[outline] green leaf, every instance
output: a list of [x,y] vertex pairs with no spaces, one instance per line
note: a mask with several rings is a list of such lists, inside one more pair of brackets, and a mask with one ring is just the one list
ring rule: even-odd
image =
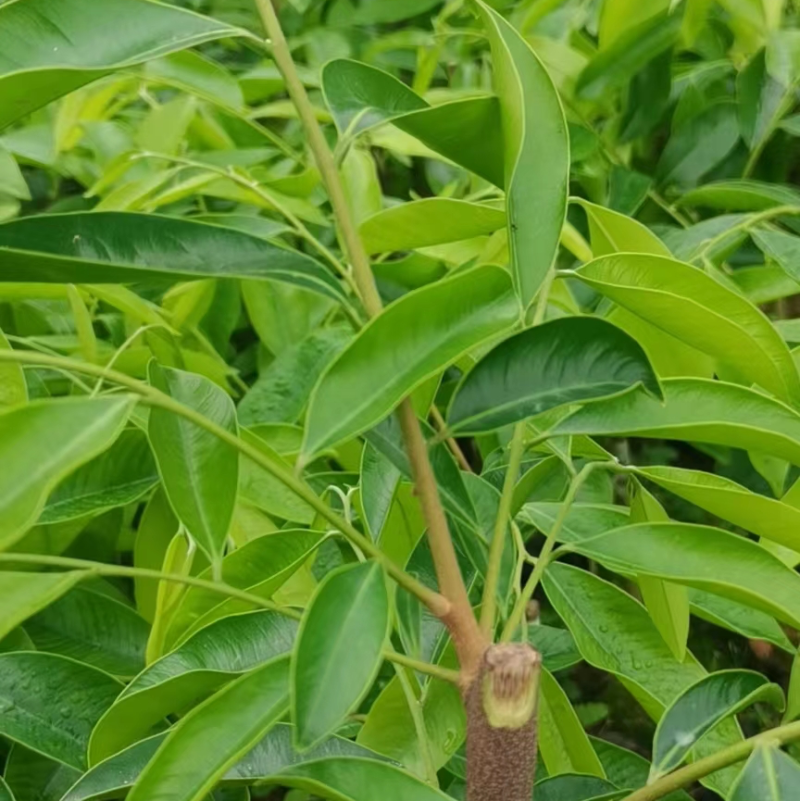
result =
[[[222,580],[228,585],[268,599],[306,562],[324,539],[325,533],[300,529],[286,529],[273,533],[263,534],[228,554],[222,561]],[[213,621],[238,612],[249,611],[253,608],[248,602],[235,599],[222,600],[220,594],[192,586],[184,594],[170,622],[165,643],[170,649]],[[199,575],[207,581],[213,577],[210,567]]]
[[59,801],[62,796],[81,775],[79,771],[17,744],[13,745],[6,761],[4,773],[7,784],[13,793],[16,801]]
[[[1,362],[0,367],[0,409],[24,403],[28,400],[28,392],[22,365],[14,362]],[[0,350],[7,350],[12,347],[0,329]]]
[[3,521],[3,532],[0,538],[0,550],[8,548],[36,521],[50,492],[65,476],[109,447],[121,433],[131,409],[132,399],[128,397],[107,398],[76,398],[38,401],[0,413],[0,462],[13,467],[0,472],[0,516]]
[[82,579],[89,575],[84,571],[73,571],[61,573],[42,573],[1,571],[0,576],[0,641],[21,623],[62,596],[70,590]]
[[[566,517],[559,534],[559,541],[571,543],[594,537],[600,533],[625,526],[629,523],[629,510],[622,506],[574,503],[571,507]],[[545,535],[549,533],[561,509],[561,503],[553,502],[537,502],[526,504],[522,509],[520,517],[534,526]]]
[[67,765],[81,770],[85,769],[87,744],[93,727],[121,690],[122,685],[110,676],[96,669],[57,655],[32,652],[13,652],[0,655],[0,734]]
[[103,593],[84,588],[75,588],[26,621],[25,628],[38,650],[63,655],[118,676],[131,677],[143,668],[149,629],[147,622],[128,606]]
[[760,393],[736,385],[698,379],[667,379],[662,382],[666,402],[662,403],[643,393],[632,393],[589,405],[554,426],[552,434],[589,434],[595,436],[631,436],[676,439],[722,445],[770,454],[800,465],[800,416],[787,406]]
[[571,198],[570,202],[583,208],[586,214],[590,232],[592,251],[595,258],[619,252],[644,253],[659,256],[671,257],[671,253],[664,243],[647,227],[630,217],[580,198]]
[[183,711],[245,672],[291,651],[297,630],[296,621],[273,611],[257,611],[223,618],[200,630],[175,650],[150,665],[129,684],[99,721],[93,732],[89,748],[89,760],[93,766],[146,736],[169,715]]
[[730,801],[788,801],[796,797],[800,789],[800,765],[774,745],[766,742],[757,746],[741,773],[730,793]]
[[638,474],[714,515],[763,537],[795,550],[800,550],[800,510],[779,500],[755,493],[727,478],[701,471],[669,467],[652,466],[639,469]]
[[0,801],[15,801],[14,797],[5,781],[0,777]]
[[679,206],[702,207],[718,211],[741,212],[754,212],[785,205],[800,205],[800,192],[787,186],[748,179],[711,182],[693,189],[683,194],[678,202]]
[[311,748],[332,732],[361,701],[373,682],[381,663],[381,655],[389,624],[389,606],[387,590],[382,568],[376,563],[365,563],[343,568],[328,575],[320,585],[304,615],[292,664],[292,717],[296,726],[296,742],[300,750]]
[[118,506],[124,506],[141,498],[158,483],[159,478],[148,440],[144,433],[136,429],[124,430],[109,449],[74,472],[51,493],[38,520],[38,524],[50,524],[73,519],[92,514],[98,514]]
[[512,273],[523,306],[527,307],[538,292],[555,258],[566,213],[569,173],[569,140],[566,122],[558,94],[545,68],[528,43],[508,21],[484,3],[478,0],[477,6],[492,48],[495,93],[499,96],[504,142],[505,185]]
[[618,328],[600,319],[589,317],[566,317],[537,326],[506,339],[480,360],[464,378],[455,393],[448,412],[448,425],[458,433],[485,433],[567,404],[582,403],[626,392],[640,385],[653,395],[661,399],[661,388],[644,352],[638,343]]
[[533,796],[539,801],[604,801],[612,799],[621,798],[624,794],[610,782],[601,777],[570,772],[565,774],[553,776],[536,783]]
[[364,512],[364,523],[373,540],[379,541],[383,528],[389,517],[402,473],[392,462],[373,446],[367,442],[362,453],[361,472],[361,501]]
[[519,310],[507,271],[487,265],[409,293],[394,303],[367,325],[329,367],[312,394],[303,451],[306,459],[326,448],[344,441],[374,426],[394,409],[405,396],[481,342],[510,328],[518,319]]
[[[229,445],[208,431],[170,411],[155,407],[149,413],[148,432],[164,487],[173,510],[192,538],[215,564],[221,561],[238,491],[238,453]],[[160,366],[154,361],[148,366],[149,382],[156,388],[235,435],[237,431],[236,413],[230,397],[210,380],[196,374]]]
[[493,97],[465,98],[431,107],[424,99],[391,75],[372,66],[347,59],[333,59],[322,68],[322,85],[326,102],[341,133],[347,131],[353,135],[387,122],[416,138],[432,150],[499,186],[503,186],[502,133],[497,99]]
[[99,211],[29,217],[0,225],[0,281],[35,281],[49,283],[127,283],[155,279],[171,281],[210,278],[233,278],[271,280],[297,285],[339,301],[344,299],[340,285],[326,268],[308,256],[270,243],[263,239],[237,230],[175,217],[108,211]]
[[539,722],[539,749],[548,774],[581,773],[603,778],[605,774],[601,764],[565,692],[548,670],[543,669],[540,677]]
[[697,268],[671,259],[645,255],[622,254],[602,257],[579,268],[576,275],[589,286],[620,305],[689,345],[711,355],[730,368],[747,383],[754,382],[786,402],[800,402],[800,378],[788,348],[764,314],[746,300]]
[[768,679],[759,673],[743,670],[725,670],[705,677],[683,692],[670,706],[659,721],[654,738],[653,749],[653,776],[663,775],[679,767],[699,741],[712,729],[726,718],[737,714],[756,702],[767,702],[781,712],[785,704],[783,692],[778,685],[769,683]]
[[[0,10],[0,51],[4,55],[0,65],[0,129],[56,99],[114,71],[209,41],[227,37],[250,36],[244,30],[171,6],[134,0],[109,0],[100,10],[89,0],[64,0],[55,12],[47,0],[26,0],[26,2],[5,4]],[[102,35],[109,25],[118,32],[112,37]]]
[[618,570],[654,576],[718,594],[761,610],[795,627],[800,623],[800,576],[762,547],[748,539],[716,528],[681,523],[663,522],[626,526],[574,544],[575,549]]
[[752,238],[765,255],[776,262],[788,275],[796,281],[800,280],[800,269],[798,269],[798,256],[800,252],[800,237],[777,230],[757,229],[751,232]]
[[[594,667],[614,673],[653,719],[657,720],[680,693],[706,674],[690,653],[682,663],[676,659],[652,622],[645,608],[619,588],[583,570],[559,563],[549,565],[543,577],[543,586],[550,602],[569,628],[585,660]],[[735,723],[729,721],[723,723],[697,747],[697,757],[711,754],[730,744],[742,740]],[[737,774],[735,768],[715,773],[703,782],[723,795]]]
[[359,232],[365,247],[369,253],[380,253],[409,250],[463,240],[492,233],[504,227],[506,223],[506,212],[491,206],[454,199],[437,197],[418,200],[393,206],[369,217],[360,224]]
[[216,786],[219,779],[256,744],[288,709],[289,658],[280,658],[255,669],[229,684],[187,715],[173,728],[137,780],[127,798],[131,801],[151,801],[156,798],[166,801],[200,801]]

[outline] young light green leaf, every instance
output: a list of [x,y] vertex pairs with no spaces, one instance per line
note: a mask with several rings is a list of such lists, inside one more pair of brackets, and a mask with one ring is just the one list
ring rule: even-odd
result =
[[539,747],[542,758],[549,774],[554,775],[565,773],[580,773],[605,778],[605,772],[565,692],[548,670],[543,669],[540,677],[539,722]]
[[[65,0],[59,4],[56,16],[48,0],[35,0],[31,2],[5,4],[0,13],[0,52],[4,53],[0,67],[0,129],[46,104],[118,69],[129,67],[148,60],[219,38],[249,36],[246,31],[172,6],[133,0],[108,0],[100,9],[89,0]],[[119,34],[110,38],[100,34],[108,25],[116,28]],[[49,25],[42,26],[41,20],[49,20]]]
[[580,198],[571,198],[570,202],[583,208],[586,213],[590,232],[592,252],[595,258],[619,252],[636,253],[645,253],[658,256],[671,257],[671,253],[664,243],[647,227],[630,217]]
[[344,300],[340,284],[326,268],[308,256],[270,243],[263,239],[237,230],[175,217],[108,211],[94,211],[30,217],[3,224],[0,228],[0,281],[36,281],[50,283],[126,283],[155,279],[174,281],[210,278],[232,278],[269,280],[298,285],[338,301]]
[[485,433],[567,404],[577,404],[626,392],[640,385],[657,398],[662,397],[659,381],[639,344],[618,328],[600,319],[588,317],[566,317],[537,326],[506,339],[482,358],[464,378],[455,393],[448,412],[448,427],[459,433]]
[[730,801],[789,801],[795,798],[800,790],[800,765],[794,760],[771,743],[766,742],[757,746],[738,778],[729,795]]
[[311,748],[332,732],[358,704],[369,689],[380,665],[382,648],[388,632],[389,606],[386,584],[381,566],[373,562],[347,567],[330,574],[320,585],[304,615],[292,664],[292,717],[296,726],[296,742],[300,750]]
[[477,6],[492,48],[495,93],[499,96],[504,140],[505,183],[512,271],[521,301],[527,307],[539,290],[555,258],[566,213],[569,173],[569,141],[566,122],[558,94],[545,68],[528,43],[506,19],[486,4],[478,0]]
[[793,626],[800,624],[800,576],[758,544],[740,536],[712,527],[670,522],[666,523],[649,523],[626,526],[574,544],[575,549],[618,570],[654,576],[718,594],[761,610]]
[[361,223],[359,232],[365,247],[369,253],[383,253],[408,250],[458,241],[493,233],[506,225],[506,215],[502,210],[486,205],[448,198],[427,198],[390,207],[371,216]]
[[712,729],[726,718],[734,715],[756,702],[767,702],[781,712],[785,704],[783,692],[778,685],[769,683],[768,679],[759,673],[743,670],[725,670],[705,677],[684,691],[670,706],[659,721],[654,738],[653,749],[653,775],[658,776],[669,772],[680,766],[698,742]]
[[312,394],[303,451],[306,459],[326,448],[344,441],[374,426],[394,409],[400,401],[428,378],[440,372],[457,358],[485,340],[510,328],[518,320],[519,310],[507,270],[487,265],[410,293],[394,303],[367,325],[329,367]]
[[133,404],[130,397],[110,397],[106,398],[77,398],[35,401],[0,413],[0,461],[9,467],[0,473],[0,515],[3,521],[3,532],[0,538],[0,550],[8,548],[35,522],[49,493],[65,476],[109,447],[121,433]]
[[124,506],[139,499],[158,483],[159,477],[146,434],[136,428],[124,431],[109,449],[74,472],[51,493],[38,520],[38,524],[51,524],[102,512],[118,506]]
[[128,677],[135,675],[143,668],[149,629],[147,622],[128,606],[103,593],[79,586],[40,611],[26,622],[25,629],[39,650],[63,655],[117,676]]
[[122,685],[106,673],[58,655],[34,652],[11,652],[0,655],[0,734],[53,759],[80,770],[86,768],[86,752],[90,734],[97,721],[121,690]]
[[722,445],[771,454],[800,466],[800,415],[787,406],[760,393],[737,385],[699,379],[667,379],[662,382],[665,399],[664,404],[643,393],[632,393],[591,404],[556,424],[552,430],[553,434],[589,434],[595,436],[630,436],[674,439]]
[[73,571],[62,573],[17,572],[2,571],[0,577],[0,641],[21,623],[62,596],[74,587],[79,581],[88,576],[86,571]]
[[184,717],[170,732],[140,775],[128,796],[129,801],[151,801],[156,798],[166,801],[200,801],[215,787],[226,771],[250,750],[281,717],[288,708],[289,658],[279,658],[251,671],[225,687]]
[[[188,532],[214,564],[221,561],[238,491],[238,454],[234,449],[198,425],[161,408],[152,408],[149,417],[148,432],[166,493],[175,513]],[[209,419],[234,435],[237,431],[236,413],[230,397],[219,387],[200,375],[161,366],[154,361],[148,367],[149,381],[154,387]]]
[[89,747],[89,762],[93,765],[113,755],[144,737],[168,715],[183,711],[241,674],[291,651],[297,630],[296,621],[273,611],[259,611],[224,618],[216,621],[198,632],[176,649],[149,666],[130,683],[103,716],[93,731]]
[[787,402],[800,402],[800,377],[787,346],[763,313],[745,299],[702,271],[687,264],[663,257],[633,254],[619,254],[599,258],[578,269],[577,276],[594,289],[630,311],[693,347],[715,357],[748,382],[757,384]]
[[[25,403],[28,399],[28,392],[22,365],[14,362],[1,362],[0,367],[0,409]],[[0,329],[0,350],[7,350],[11,347],[4,334]]]

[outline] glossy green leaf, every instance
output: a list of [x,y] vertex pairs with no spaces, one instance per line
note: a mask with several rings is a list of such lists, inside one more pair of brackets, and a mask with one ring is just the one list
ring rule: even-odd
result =
[[96,722],[122,689],[122,685],[107,674],[96,669],[57,655],[31,652],[0,653],[0,734],[67,765],[80,769],[86,767],[86,753],[89,737]]
[[575,544],[574,548],[617,569],[654,576],[718,594],[761,610],[793,626],[800,622],[800,577],[776,557],[757,544],[743,537],[713,527],[668,522],[633,525],[614,530]]
[[61,654],[118,676],[131,677],[144,668],[144,659],[149,629],[147,622],[128,606],[101,592],[81,587],[72,590],[27,620],[25,628],[38,650]]
[[173,281],[212,278],[236,278],[269,280],[298,285],[336,300],[344,298],[339,284],[327,269],[309,257],[234,229],[179,218],[110,211],[100,211],[30,217],[0,225],[1,281],[36,281],[48,283],[126,283],[147,280]]
[[[324,533],[316,531],[286,529],[273,533],[263,534],[228,554],[222,562],[222,579],[227,584],[264,598],[269,598],[307,561],[324,539]],[[219,594],[200,588],[192,587],[185,592],[170,622],[166,638],[166,645],[171,648],[213,621],[232,614],[253,609],[250,603],[236,599],[224,599]],[[201,578],[212,579],[212,569],[201,572]]]
[[295,621],[276,612],[259,611],[221,618],[202,629],[177,648],[143,670],[125,689],[97,724],[91,738],[89,756],[91,764],[95,764],[126,748],[147,735],[170,714],[183,711],[241,674],[292,650],[297,628]]
[[800,510],[779,500],[753,492],[729,479],[706,472],[669,467],[654,466],[639,469],[639,474],[662,487],[715,515],[747,530],[792,549],[800,550]]
[[151,801],[156,798],[166,801],[201,801],[216,785],[219,779],[250,750],[288,709],[289,659],[280,658],[255,669],[229,684],[183,718],[171,731],[141,774],[127,797],[131,801]]
[[382,568],[376,563],[365,563],[344,568],[329,575],[320,585],[304,615],[292,664],[292,717],[296,726],[296,741],[300,751],[312,747],[333,731],[358,704],[369,689],[380,666],[382,649],[388,632],[389,618],[388,594]]
[[[543,585],[549,600],[571,631],[584,658],[590,665],[615,674],[653,719],[657,720],[680,693],[705,675],[704,670],[690,654],[682,663],[676,659],[651,621],[645,608],[621,589],[583,570],[559,563],[549,565],[543,577]],[[705,756],[742,739],[734,722],[723,723],[696,748],[697,756]],[[736,775],[736,768],[717,772],[703,782],[724,795]]]
[[620,791],[610,782],[601,777],[568,772],[564,774],[552,776],[537,783],[534,790],[534,797],[541,801],[610,801],[624,796],[624,791]]
[[[565,519],[559,535],[559,542],[577,542],[594,537],[601,533],[625,526],[629,523],[629,510],[622,506],[577,503],[572,505]],[[520,518],[533,525],[544,534],[549,533],[561,509],[561,502],[536,502],[527,504],[521,509]]]
[[800,205],[800,192],[787,186],[749,179],[739,180],[716,181],[695,188],[682,195],[678,204],[684,206],[709,208],[720,211],[739,212],[754,212],[784,205]]
[[504,142],[505,182],[511,264],[517,290],[524,306],[528,305],[536,295],[555,258],[566,212],[569,174],[569,142],[566,123],[558,94],[547,71],[528,43],[504,17],[479,0],[477,6],[492,48],[495,93],[499,96]]
[[565,692],[548,670],[542,669],[540,681],[540,695],[538,711],[539,719],[539,749],[546,768],[550,776],[566,773],[580,773],[605,778],[602,766]]
[[330,366],[317,385],[311,397],[304,450],[306,458],[373,427],[414,389],[481,342],[510,328],[517,320],[519,311],[508,273],[500,268],[487,266],[456,275],[452,278],[412,292],[395,302],[364,328]]
[[38,520],[38,524],[51,524],[105,511],[118,506],[123,506],[138,500],[158,483],[159,478],[146,434],[136,429],[130,429],[122,433],[109,449],[74,472],[51,493]]
[[[28,392],[22,365],[14,362],[1,362],[0,367],[0,409],[24,403],[28,400]],[[7,349],[11,347],[4,333],[0,329],[0,350]]]
[[618,212],[590,202],[581,198],[571,198],[571,203],[578,205],[585,211],[590,231],[592,251],[595,258],[619,252],[634,253],[645,253],[658,256],[671,257],[671,253],[664,243],[648,228],[632,218]]
[[600,258],[581,267],[577,272],[578,277],[594,289],[625,308],[693,347],[715,357],[749,382],[755,383],[787,402],[796,402],[800,397],[800,378],[787,347],[768,320],[757,308],[701,270],[671,259],[644,255],[620,254]]
[[367,442],[362,453],[361,472],[361,501],[364,511],[364,522],[373,540],[378,541],[392,508],[401,475],[401,471],[386,457]]
[[[154,407],[149,415],[148,432],[164,487],[174,511],[190,535],[215,564],[221,560],[238,490],[238,454],[233,448],[208,431],[170,411]],[[148,369],[150,383],[156,388],[235,435],[237,431],[235,409],[228,395],[209,380],[196,374],[161,366],[152,361]]]
[[506,225],[506,215],[502,210],[486,205],[448,198],[427,198],[393,206],[369,217],[360,224],[359,232],[365,247],[369,253],[380,253],[409,250],[463,240],[495,232]]
[[448,412],[448,427],[459,433],[485,433],[567,404],[582,403],[626,392],[640,385],[656,397],[661,397],[660,385],[641,347],[623,331],[600,319],[588,317],[567,317],[537,326],[508,338],[483,357],[463,379],[454,396]]
[[[44,105],[118,69],[126,68],[160,56],[220,38],[248,36],[244,30],[168,5],[124,0],[110,0],[104,4],[99,17],[97,7],[89,0],[63,0],[56,12],[46,0],[7,4],[0,11],[0,52],[4,53],[0,67],[0,129]],[[119,35],[112,37],[98,35],[105,25],[114,26]]]
[[653,773],[660,776],[677,768],[691,752],[697,742],[724,719],[738,713],[754,703],[763,701],[769,703],[779,711],[783,709],[785,701],[781,688],[759,673],[742,670],[729,670],[718,672],[705,677],[683,692],[670,706],[659,721],[654,738],[653,751]]
[[77,583],[88,575],[85,571],[73,571],[62,573],[42,573],[1,571],[0,579],[0,641],[21,623],[71,590]]
[[17,743],[12,746],[6,761],[4,772],[5,779],[16,801],[60,801],[61,797],[81,775],[80,771],[24,747]]
[[0,549],[9,547],[35,522],[50,492],[65,476],[109,447],[121,433],[132,406],[132,400],[127,397],[110,398],[76,398],[38,401],[0,413],[0,461],[14,469],[5,469],[0,476],[0,515],[3,521],[3,532],[0,538]]
[[741,773],[730,793],[730,801],[788,801],[796,797],[800,789],[800,765],[793,759],[768,742],[756,747]]
[[766,453],[800,465],[800,416],[787,406],[760,393],[736,385],[698,379],[668,379],[662,382],[665,398],[664,404],[643,393],[632,393],[587,406],[554,426],[552,434],[578,434],[650,437],[710,443]]

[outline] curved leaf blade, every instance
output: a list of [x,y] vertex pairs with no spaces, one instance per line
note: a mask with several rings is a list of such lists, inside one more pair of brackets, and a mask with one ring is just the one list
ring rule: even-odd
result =
[[292,663],[292,718],[296,726],[296,742],[300,750],[311,748],[331,733],[358,704],[368,690],[381,664],[381,655],[389,624],[389,607],[388,594],[382,568],[376,563],[363,563],[333,572],[321,583],[304,614]]
[[730,801],[788,801],[795,798],[800,790],[800,764],[771,744],[765,743],[756,747],[731,791]]
[[641,346],[620,329],[600,319],[588,317],[569,317],[555,320],[519,333],[502,342],[481,359],[464,378],[455,393],[448,412],[448,425],[457,433],[485,433],[567,404],[588,402],[629,391],[640,385],[657,398],[663,397],[659,382]]

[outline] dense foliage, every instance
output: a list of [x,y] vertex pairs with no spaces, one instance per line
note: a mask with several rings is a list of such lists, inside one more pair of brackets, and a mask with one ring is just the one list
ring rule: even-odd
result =
[[489,680],[483,653],[495,643],[530,643],[541,656],[530,686],[539,705],[535,801],[790,800],[800,798],[800,659],[795,664],[800,616],[800,277],[800,8],[791,0],[290,0],[276,2],[287,48],[268,0],[0,0],[0,766],[0,801],[331,799],[338,801],[489,801],[474,765],[498,774],[496,798],[521,801],[496,753],[483,748],[492,712],[469,698]]

